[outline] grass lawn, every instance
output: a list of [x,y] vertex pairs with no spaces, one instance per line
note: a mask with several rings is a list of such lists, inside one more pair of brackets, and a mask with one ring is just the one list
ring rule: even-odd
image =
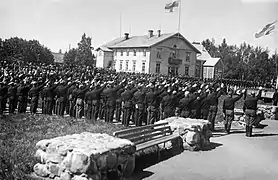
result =
[[92,124],[82,121],[78,121],[70,117],[66,118],[61,118],[56,116],[38,115],[14,115],[0,120],[0,180],[19,179],[26,179],[23,174],[28,174],[32,172],[34,164],[37,162],[34,157],[35,150],[36,150],[35,146],[38,141],[44,139],[53,138],[59,136],[63,136],[69,134],[79,133],[83,132],[102,133],[106,133],[110,135],[114,132],[125,128],[122,126],[109,123],[99,122]]
[[[34,164],[37,162],[34,157],[35,149],[36,151],[35,145],[39,140],[57,137],[58,136],[62,136],[70,134],[85,132],[100,133],[106,133],[110,135],[119,130],[124,129],[123,126],[103,122],[99,121],[95,124],[91,124],[84,121],[78,121],[75,119],[69,117],[63,118],[55,116],[22,114],[10,116],[0,120],[0,180],[19,179],[25,179],[24,174],[32,173]],[[223,121],[222,107],[225,96],[221,96],[219,100],[219,107],[216,122]],[[236,108],[243,108],[243,97],[236,104]],[[142,161],[150,160],[150,155],[155,156],[156,155],[151,153],[145,157],[148,159],[142,159]]]

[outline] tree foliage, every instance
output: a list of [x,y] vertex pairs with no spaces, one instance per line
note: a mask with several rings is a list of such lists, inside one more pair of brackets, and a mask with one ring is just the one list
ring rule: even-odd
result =
[[76,64],[77,58],[76,60],[77,54],[77,49],[73,48],[71,49],[67,52],[65,52],[64,59],[63,59],[65,64],[70,65]]
[[94,57],[92,53],[91,40],[91,38],[86,36],[85,32],[82,36],[81,40],[78,44],[77,53],[77,63],[84,65],[93,65],[94,61]]
[[51,63],[55,60],[50,50],[39,43],[39,41],[35,40],[30,40],[28,41],[24,39],[16,37],[12,37],[12,38],[4,40],[3,42],[1,39],[0,46],[0,54],[1,59],[9,61],[15,61],[36,62]]
[[238,46],[234,45],[229,45],[225,38],[220,45],[216,45],[214,39],[210,40],[211,39],[207,39],[202,42],[202,44],[210,54],[213,57],[217,57],[221,58],[225,66],[224,71],[224,77],[227,78],[242,80],[247,80],[256,81],[263,84],[271,81],[276,78],[277,74],[276,73],[276,65],[275,56],[269,56],[269,50],[261,47],[255,47],[245,42]]

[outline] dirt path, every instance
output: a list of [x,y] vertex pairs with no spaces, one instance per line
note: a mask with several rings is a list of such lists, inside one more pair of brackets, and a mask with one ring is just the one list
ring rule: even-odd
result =
[[242,129],[238,129],[236,133],[224,136],[220,133],[215,134],[211,141],[220,145],[211,151],[199,152],[191,152],[185,151],[182,153],[167,160],[154,165],[146,169],[142,172],[134,175],[134,180],[140,179],[153,180],[151,179],[160,180],[242,180],[278,180],[278,121],[272,121],[263,121],[263,124],[269,125],[263,129],[254,129],[256,137],[246,138]]

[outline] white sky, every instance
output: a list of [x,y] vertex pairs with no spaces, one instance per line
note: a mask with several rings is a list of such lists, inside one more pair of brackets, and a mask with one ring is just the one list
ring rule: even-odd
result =
[[[69,46],[76,47],[84,32],[91,37],[93,46],[96,47],[115,38],[120,36],[120,13],[122,13],[122,34],[131,30],[130,35],[141,35],[146,34],[149,29],[157,30],[161,26],[162,33],[177,32],[178,13],[165,13],[164,6],[170,0],[0,0],[0,38],[7,38],[16,36],[28,39],[36,39],[56,53],[60,48],[64,52]],[[245,41],[253,45],[260,45],[273,51],[278,47],[278,24],[276,24],[276,31],[272,34],[259,39],[255,39],[254,34],[262,29],[266,24],[278,19],[278,0],[182,0],[181,25],[181,33],[190,41],[201,41],[207,38],[215,38],[217,43],[221,42],[223,38],[226,38],[228,44],[239,44]]]

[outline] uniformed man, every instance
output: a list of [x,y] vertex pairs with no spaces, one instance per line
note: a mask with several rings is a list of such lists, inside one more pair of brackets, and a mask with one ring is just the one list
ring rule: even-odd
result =
[[260,87],[259,90],[258,94],[256,97],[254,91],[251,92],[250,96],[247,96],[246,100],[244,101],[243,110],[245,114],[246,131],[246,135],[247,137],[251,137],[252,135],[252,131],[253,125],[256,121],[257,106],[257,102],[260,98],[261,97],[262,87]]
[[29,97],[31,98],[31,102],[30,109],[31,114],[36,114],[38,105],[39,95],[39,94],[41,90],[45,84],[44,83],[39,86],[38,84],[39,83],[34,81],[31,83],[33,86],[29,91]]
[[239,94],[235,97],[233,97],[233,90],[231,90],[228,92],[228,96],[225,100],[224,98],[223,107],[224,122],[224,128],[227,134],[231,133],[230,132],[232,122],[234,119],[234,108],[235,104],[243,95],[245,91],[244,89],[241,93],[238,89],[237,94]]
[[142,126],[142,123],[147,121],[143,118],[147,117],[145,116],[146,100],[146,93],[143,88],[143,84],[139,84],[137,88],[139,89],[134,93],[135,112],[135,125],[138,126]]
[[8,91],[9,105],[9,114],[14,114],[16,107],[16,97],[17,87],[16,87],[14,82],[10,82],[9,85]]
[[5,100],[7,97],[8,90],[8,86],[7,86],[6,82],[0,82],[0,118],[2,118],[4,114],[3,113],[5,109],[6,105],[5,104]]
[[220,86],[219,88],[215,89],[212,93],[207,96],[209,96],[208,99],[209,97],[210,106],[208,119],[211,124],[211,131],[214,131],[215,121],[216,116],[218,109],[218,100],[222,93]]
[[132,113],[133,107],[134,105],[132,99],[133,99],[133,95],[137,89],[135,88],[130,84],[128,86],[127,84],[126,90],[121,94],[121,98],[123,102],[123,119],[122,124],[126,127],[130,126],[129,125],[130,120]]

